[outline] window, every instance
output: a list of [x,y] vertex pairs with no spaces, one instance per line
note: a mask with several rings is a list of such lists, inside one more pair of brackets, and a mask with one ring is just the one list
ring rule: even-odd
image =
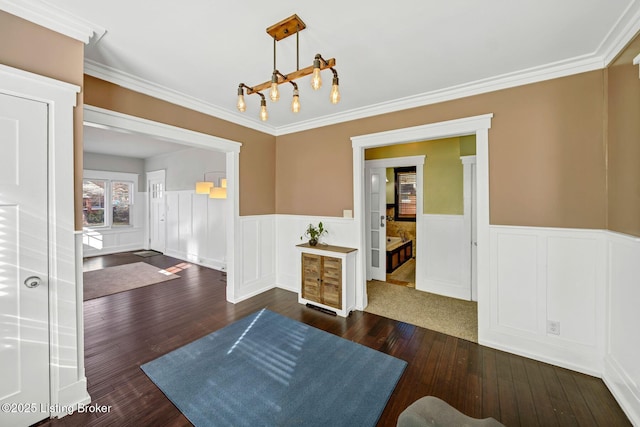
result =
[[107,186],[107,181],[103,180],[95,180],[85,179],[83,182],[83,226],[105,226],[105,190]]
[[403,167],[394,169],[395,179],[395,208],[394,219],[397,221],[416,221],[416,168],[415,167]]
[[116,180],[98,179],[83,179],[83,225],[89,227],[100,227],[109,226],[113,227],[128,226],[132,225],[131,217],[133,198],[133,182]]
[[112,219],[112,226],[127,226],[131,225],[130,218],[130,211],[132,188],[132,183],[113,181],[111,183]]

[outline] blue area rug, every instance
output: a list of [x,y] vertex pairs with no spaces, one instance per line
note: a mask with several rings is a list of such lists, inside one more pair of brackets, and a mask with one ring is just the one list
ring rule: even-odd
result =
[[375,425],[406,366],[406,362],[264,309],[226,327],[141,366],[143,370],[162,391],[195,426],[371,426]]

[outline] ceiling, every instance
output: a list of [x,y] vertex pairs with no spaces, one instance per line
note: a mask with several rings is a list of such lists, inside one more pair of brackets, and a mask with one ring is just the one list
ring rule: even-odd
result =
[[[317,126],[530,82],[605,67],[636,32],[639,20],[640,0],[447,0],[402,0],[397,3],[367,0],[307,2],[284,0],[269,1],[159,0],[152,2],[121,0],[104,1],[56,0],[55,7],[91,23],[97,34],[85,48],[86,72],[136,90],[276,135]],[[235,109],[238,84],[256,85],[270,79],[273,66],[273,42],[265,29],[295,13],[308,27],[300,33],[300,69],[311,65],[316,53],[335,59],[340,78],[341,102],[335,106],[328,101],[332,75],[328,69],[323,72],[324,85],[319,92],[313,92],[308,77],[298,80],[302,108],[299,114],[290,113],[291,85],[281,85],[281,100],[277,103],[268,102],[269,120],[263,124],[258,118],[260,98],[256,95],[246,96],[247,112],[241,113]],[[277,42],[277,69],[286,74],[296,70],[295,36]]]
[[144,159],[189,148],[188,146],[178,144],[166,141],[139,133],[128,132],[109,128],[97,127],[93,125],[85,125],[83,129],[83,151],[86,153],[93,153],[135,158]]

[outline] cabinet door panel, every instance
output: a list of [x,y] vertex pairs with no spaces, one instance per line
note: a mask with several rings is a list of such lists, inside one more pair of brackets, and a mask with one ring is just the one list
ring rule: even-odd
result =
[[342,263],[341,259],[332,257],[323,257],[323,270],[322,293],[323,303],[332,307],[341,308],[342,283]]
[[302,256],[302,294],[303,298],[321,303],[321,289],[320,291],[322,264],[320,256],[311,254],[303,253]]

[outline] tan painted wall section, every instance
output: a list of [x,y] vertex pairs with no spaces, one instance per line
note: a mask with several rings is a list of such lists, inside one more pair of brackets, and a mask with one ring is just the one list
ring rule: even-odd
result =
[[240,201],[240,215],[275,214],[275,137],[261,132],[256,131],[210,116],[142,94],[90,76],[85,75],[85,104],[94,106],[195,131],[231,140],[242,143],[240,154]]
[[[11,67],[20,69],[83,87],[84,52],[84,43],[32,23],[0,10],[0,63]],[[78,96],[77,104],[74,114],[74,155],[75,179],[74,192],[76,201],[82,200],[82,189],[81,180],[82,176],[83,100],[82,90]],[[82,230],[82,223],[81,202],[76,202],[76,208],[75,229]]]
[[640,89],[639,66],[631,64],[634,57],[640,53],[640,37],[637,37],[622,53],[608,70],[608,229],[640,237]]
[[349,137],[490,113],[494,114],[490,135],[490,220],[492,224],[604,229],[606,222],[605,159],[603,111],[604,105],[604,69],[581,74],[354,121],[278,137],[276,147],[276,212],[283,214],[342,216],[342,209],[353,209],[352,149]]

